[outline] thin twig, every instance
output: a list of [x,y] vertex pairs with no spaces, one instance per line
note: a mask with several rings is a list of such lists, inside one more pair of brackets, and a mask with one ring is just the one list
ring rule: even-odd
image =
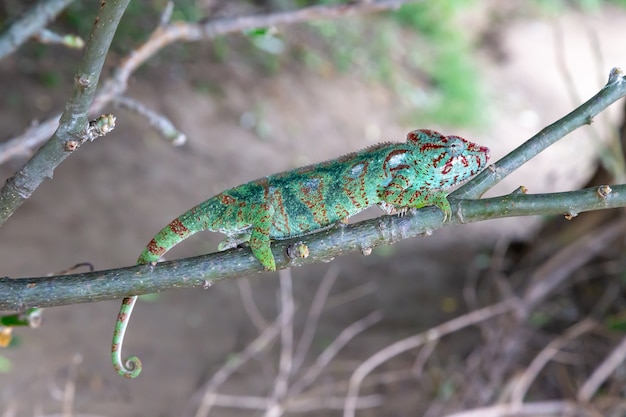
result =
[[244,310],[251,321],[260,333],[268,326],[268,323],[261,313],[254,299],[254,295],[250,283],[249,279],[240,279],[236,281],[238,287],[240,296]]
[[592,330],[597,326],[596,322],[590,319],[585,319],[572,326],[564,332],[564,334],[551,341],[533,360],[523,373],[517,378],[511,396],[511,403],[515,406],[521,406],[528,390],[541,371],[552,358],[559,353],[560,349],[569,342]]
[[295,350],[294,356],[292,373],[297,372],[301,367],[305,359],[317,328],[317,324],[321,315],[323,308],[331,289],[339,274],[339,268],[335,265],[331,265],[324,275],[319,285],[308,312],[303,331]]
[[310,385],[320,375],[322,371],[348,342],[363,331],[377,323],[382,319],[382,313],[379,311],[374,311],[363,318],[353,323],[344,329],[323,352],[319,355],[314,364],[311,365],[304,374],[304,375],[294,382],[289,389],[289,397],[296,396]]
[[84,40],[80,37],[76,35],[61,35],[47,29],[43,29],[33,36],[38,42],[46,44],[60,44],[69,48],[80,49],[84,47]]
[[611,246],[616,239],[624,234],[626,227],[626,218],[619,218],[601,227],[593,233],[584,236],[562,249],[534,271],[530,279],[530,283],[524,294],[522,303],[525,311],[519,310],[523,314],[527,314],[536,305],[548,296],[572,273],[598,254],[603,252],[606,248]]
[[294,346],[293,345],[293,325],[295,310],[293,295],[293,283],[290,268],[279,271],[281,307],[281,347],[279,361],[279,369],[273,385],[273,390],[268,407],[264,415],[267,417],[277,417],[282,414],[283,410],[281,404],[286,396],[290,377],[292,370]]
[[600,387],[617,368],[623,364],[626,357],[626,337],[624,337],[620,343],[598,367],[594,371],[581,387],[578,392],[577,399],[585,404],[590,401]]
[[[174,22],[166,26],[159,25],[146,42],[131,52],[124,58],[112,77],[105,81],[90,110],[90,114],[97,114],[116,97],[120,96],[126,91],[129,78],[135,70],[163,48],[175,42],[192,42],[212,40],[218,36],[239,32],[254,28],[293,24],[312,20],[341,18],[345,16],[377,12],[396,9],[411,0],[379,0],[373,1],[354,2],[346,4],[313,6],[284,12],[208,20],[203,23]],[[9,139],[0,144],[0,165],[11,158],[29,153],[31,149],[39,145],[53,133],[60,115],[56,115],[27,129],[20,135]]]
[[328,297],[325,307],[326,311],[339,307],[356,300],[375,293],[379,288],[376,282],[372,281],[367,282],[344,291]]
[[207,417],[211,409],[215,405],[216,393],[216,389],[220,386],[239,368],[250,359],[265,349],[268,344],[278,336],[281,328],[282,314],[277,317],[277,319],[269,326],[241,352],[235,355],[225,362],[222,366],[203,387],[204,394],[202,396],[198,409],[196,410],[195,417]]
[[28,12],[20,19],[14,22],[0,33],[0,60],[12,53],[31,37],[35,35],[55,19],[57,15],[63,11],[74,0],[42,0],[30,8]]
[[472,180],[451,194],[452,197],[461,198],[477,198],[528,161],[562,138],[580,127],[591,123],[594,117],[607,107],[609,103],[613,103],[626,94],[626,81],[621,68],[613,68],[610,73],[607,84],[595,95],[580,106],[559,120],[544,128],[531,138],[484,171]]
[[103,64],[118,24],[130,0],[110,0],[102,5],[100,9],[74,78],[74,87],[71,98],[67,102],[56,131],[53,135],[14,176],[9,179],[0,191],[0,226],[4,223],[32,194],[46,178],[51,178],[56,167],[71,154],[85,141],[90,138],[86,135],[88,128],[88,111],[94,98]]
[[[291,400],[285,405],[286,411],[293,413],[305,413],[313,411],[329,409],[341,409],[343,406],[344,397],[328,396],[316,397],[299,398]],[[225,408],[257,410],[266,410],[272,400],[266,397],[250,396],[229,395],[220,393],[214,395],[214,405]],[[359,396],[357,407],[359,409],[378,407],[382,404],[382,399],[380,395]]]
[[471,312],[453,319],[419,334],[400,340],[392,344],[381,350],[363,362],[352,374],[346,398],[343,417],[353,417],[355,413],[355,400],[358,396],[361,384],[366,377],[375,369],[392,358],[402,353],[443,337],[464,328],[481,322],[510,311],[515,308],[515,303],[509,299]]
[[131,110],[144,117],[150,125],[174,146],[180,146],[186,143],[187,138],[185,134],[176,128],[174,124],[167,117],[148,108],[143,104],[131,98],[123,96],[118,96],[113,99],[114,104]]
[[544,402],[525,403],[521,405],[517,406],[509,404],[500,404],[493,406],[458,412],[446,415],[445,417],[507,417],[542,416],[546,417],[553,416],[580,416],[584,410],[579,404],[569,401],[542,401]]

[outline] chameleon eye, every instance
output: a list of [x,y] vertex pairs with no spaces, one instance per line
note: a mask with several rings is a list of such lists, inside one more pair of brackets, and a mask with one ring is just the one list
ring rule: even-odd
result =
[[463,141],[459,138],[453,137],[449,137],[450,140],[447,151],[450,156],[454,157],[459,156],[464,152],[465,148],[465,142]]

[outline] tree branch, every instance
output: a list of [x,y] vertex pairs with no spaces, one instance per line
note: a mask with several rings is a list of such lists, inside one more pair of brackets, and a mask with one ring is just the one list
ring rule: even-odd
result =
[[74,0],[40,0],[37,4],[32,7],[23,17],[7,27],[0,35],[0,60],[12,53],[18,48],[27,40],[35,35],[50,23],[61,12]]
[[112,39],[117,29],[118,24],[130,0],[110,0],[102,3],[100,10],[85,48],[84,56],[79,64],[74,80],[74,87],[72,95],[66,104],[65,110],[61,116],[57,130],[53,135],[13,177],[9,179],[0,191],[0,226],[4,223],[25,200],[29,198],[38,186],[47,178],[52,178],[54,169],[84,142],[90,138],[88,134],[89,126],[87,117],[89,108],[93,100],[101,71]]
[[584,125],[592,123],[594,117],[610,105],[626,95],[626,81],[621,68],[612,68],[607,84],[595,95],[586,102],[564,117],[543,129],[538,133],[492,166],[491,169],[485,170],[464,186],[455,191],[451,196],[461,198],[477,198],[529,160],[571,132]]
[[[353,2],[348,4],[315,6],[284,12],[209,20],[203,23],[174,22],[168,25],[159,25],[146,42],[131,52],[124,58],[112,77],[103,82],[103,87],[96,97],[90,110],[91,115],[97,114],[115,98],[123,94],[127,88],[128,79],[136,69],[163,48],[175,42],[193,42],[210,40],[222,35],[260,27],[291,24],[318,19],[331,19],[351,15],[377,12],[396,9],[410,0],[380,0],[376,1]],[[0,144],[0,164],[16,156],[24,154],[41,143],[53,133],[60,115],[56,115],[27,129],[20,135],[9,139]]]
[[[177,288],[198,287],[206,288],[224,279],[244,276],[262,272],[262,267],[249,250],[245,248],[160,263],[155,266],[143,265],[80,274],[18,279],[0,278],[0,310],[21,310],[32,307],[46,307],[107,300],[130,295],[139,295]],[[442,212],[434,207],[427,207],[417,211],[418,215],[396,216],[384,216],[345,226],[337,227],[308,236],[277,242],[271,247],[279,269],[333,260],[337,256],[395,242],[427,233],[441,226]],[[605,197],[599,197],[596,187],[572,192],[533,195],[515,194],[490,199],[454,201],[452,208],[460,217],[454,216],[446,225],[469,223],[488,219],[526,215],[558,215],[570,210],[579,212],[620,207],[626,207],[626,185],[618,185]],[[289,246],[304,241],[311,254],[308,258],[289,259],[286,254]]]

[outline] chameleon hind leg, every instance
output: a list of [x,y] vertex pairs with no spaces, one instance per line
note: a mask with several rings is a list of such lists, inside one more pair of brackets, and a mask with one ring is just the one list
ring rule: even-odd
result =
[[142,367],[141,362],[138,357],[132,356],[123,361],[121,355],[122,348],[124,337],[128,324],[129,319],[138,297],[136,296],[130,296],[123,299],[116,323],[113,338],[111,352],[113,365],[118,374],[124,377],[131,379],[136,377],[141,373]]
[[249,245],[255,257],[264,267],[268,271],[276,271],[275,260],[271,251],[271,244],[270,233],[272,222],[272,208],[266,204],[251,204],[249,207],[251,213],[248,220],[250,224],[249,227],[231,232],[225,239],[218,244],[218,251],[222,251],[233,248],[246,243]]
[[254,209],[251,218],[252,227],[249,244],[254,256],[257,258],[267,271],[276,271],[275,259],[271,251],[270,231],[272,224],[273,208],[267,204],[258,204]]

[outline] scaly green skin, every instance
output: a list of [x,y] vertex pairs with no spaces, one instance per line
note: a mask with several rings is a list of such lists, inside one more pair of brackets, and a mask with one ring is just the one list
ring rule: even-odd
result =
[[[445,192],[481,171],[489,160],[489,149],[475,144],[457,136],[444,136],[432,130],[416,130],[408,134],[406,143],[384,143],[325,162],[273,175],[232,188],[209,199],[178,217],[158,233],[149,243],[139,258],[138,264],[156,263],[163,254],[190,235],[205,230],[224,233],[228,236],[217,249],[224,250],[246,243],[266,270],[276,271],[275,261],[270,248],[271,239],[286,239],[316,232],[341,222],[372,205],[377,205],[387,214],[402,213],[408,209],[434,205],[443,211],[445,220],[451,216],[451,208]],[[112,345],[112,362],[118,373],[126,378],[135,378],[141,371],[141,362],[134,356],[122,361],[121,350],[126,327],[137,297],[124,297],[117,320]]]

